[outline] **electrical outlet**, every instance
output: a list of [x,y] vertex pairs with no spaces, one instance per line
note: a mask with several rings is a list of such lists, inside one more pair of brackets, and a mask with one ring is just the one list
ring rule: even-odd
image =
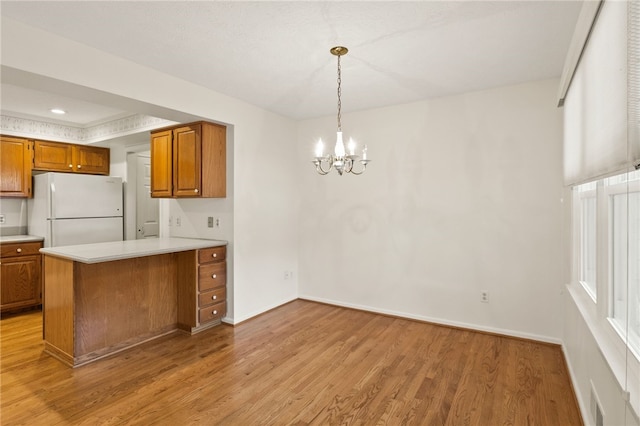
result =
[[4,214],[0,214],[0,224],[4,224],[6,221],[5,216]]
[[221,222],[220,218],[215,218],[215,228],[220,228],[221,224]]
[[176,218],[176,226],[179,227],[181,226],[181,217],[179,216],[177,217]]
[[209,228],[213,228],[214,226],[214,218],[212,217],[208,217],[207,224],[207,225]]
[[293,275],[293,272],[291,271],[285,271],[284,274],[284,279],[287,280],[291,279]]
[[489,291],[485,290],[482,290],[481,293],[481,297],[480,301],[483,303],[489,303]]

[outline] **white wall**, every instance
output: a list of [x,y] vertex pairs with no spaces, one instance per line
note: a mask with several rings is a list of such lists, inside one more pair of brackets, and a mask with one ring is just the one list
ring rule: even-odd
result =
[[[363,176],[318,176],[309,162],[315,142],[320,135],[328,146],[335,143],[335,117],[311,120],[299,124],[300,252],[300,297],[383,312],[560,343],[562,324],[562,164],[562,114],[555,104],[558,80],[548,80],[343,115],[344,136],[368,145],[371,164]],[[480,303],[480,290],[490,291],[490,303]]]
[[8,235],[23,234],[27,232],[27,203],[26,199],[1,198],[0,201],[0,214],[4,215],[5,223],[0,224],[0,235]]
[[[239,321],[296,297],[296,273],[292,279],[285,280],[281,271],[297,269],[296,178],[294,167],[282,167],[295,161],[295,122],[235,99],[77,43],[3,17],[1,28],[2,65],[13,74],[43,84],[50,83],[59,88],[67,82],[76,95],[91,91],[97,102],[116,102],[136,112],[172,120],[176,111],[228,124],[232,130],[235,158],[232,166],[233,205],[232,236],[233,252],[232,291],[237,297],[229,303],[228,321]],[[202,216],[210,211],[219,211],[217,200],[203,200],[196,206],[188,202],[179,202],[185,218],[185,230],[177,234],[199,237]]]

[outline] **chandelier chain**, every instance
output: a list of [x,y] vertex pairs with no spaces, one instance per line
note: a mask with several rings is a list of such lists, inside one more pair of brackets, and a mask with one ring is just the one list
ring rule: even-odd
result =
[[337,90],[338,104],[337,119],[338,131],[341,131],[341,74],[340,55],[338,55],[337,58],[338,63],[337,70],[338,75],[337,80]]

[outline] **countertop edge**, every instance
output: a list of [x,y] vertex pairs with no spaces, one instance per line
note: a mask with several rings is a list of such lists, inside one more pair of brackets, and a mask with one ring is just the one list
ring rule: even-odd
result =
[[43,242],[44,238],[39,236],[27,235],[9,235],[7,236],[0,236],[0,244],[26,243],[29,242]]
[[214,247],[226,246],[229,242],[222,240],[214,240],[179,238],[160,238],[162,239],[134,240],[73,246],[41,248],[40,252],[44,255],[56,257],[87,264],[101,263],[120,260],[157,255]]

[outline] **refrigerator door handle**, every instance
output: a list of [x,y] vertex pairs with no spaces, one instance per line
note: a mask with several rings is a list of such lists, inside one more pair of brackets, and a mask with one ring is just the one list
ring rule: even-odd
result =
[[[54,199],[55,191],[55,184],[53,181],[50,185],[50,200],[52,200]],[[50,210],[51,208],[50,216],[51,218],[55,218],[56,217],[55,212],[55,203],[50,203]]]

